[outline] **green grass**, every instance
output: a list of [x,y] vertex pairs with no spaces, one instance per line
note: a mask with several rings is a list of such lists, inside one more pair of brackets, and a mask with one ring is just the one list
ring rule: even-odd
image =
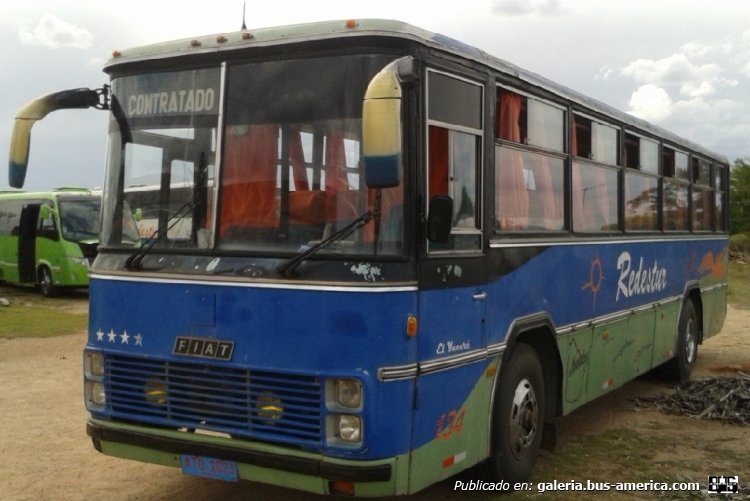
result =
[[12,303],[8,307],[0,306],[0,338],[33,337],[47,337],[79,333],[86,330],[88,321],[87,310],[82,304],[86,296],[74,296],[55,298],[44,298],[32,289],[0,287],[0,297],[8,299]]
[[729,266],[729,279],[728,302],[734,306],[740,308],[750,308],[750,263],[743,263],[730,261]]

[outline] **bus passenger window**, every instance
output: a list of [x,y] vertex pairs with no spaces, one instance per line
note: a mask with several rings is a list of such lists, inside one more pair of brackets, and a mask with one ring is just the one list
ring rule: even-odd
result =
[[540,151],[531,151],[531,147],[560,152],[564,150],[563,138],[564,111],[551,105],[500,88],[498,101],[497,132],[498,139],[529,146],[500,146],[496,147],[495,186],[495,228],[502,231],[558,231],[564,229],[564,160],[552,152]]
[[659,170],[658,154],[659,144],[655,141],[641,137],[630,133],[625,133],[625,166],[629,168],[642,170],[643,171],[658,174]]
[[662,184],[662,227],[664,231],[689,231],[690,220],[688,216],[689,200],[690,199],[687,173],[688,155],[667,146],[662,147],[662,173],[664,177]]
[[500,139],[520,143],[560,152],[564,151],[564,110],[535,99],[526,97],[507,90],[499,90],[496,137]]
[[618,231],[618,221],[617,208],[618,178],[617,171],[613,169],[579,162],[574,162],[572,173],[573,229],[578,232]]
[[679,181],[665,178],[663,181],[663,203],[662,207],[663,227],[664,231],[685,231],[689,230],[688,206],[689,194],[688,185]]
[[625,148],[624,166],[633,169],[638,169],[640,161],[640,139],[636,136],[626,133],[624,142]]
[[625,179],[625,229],[633,231],[649,231],[658,229],[658,219],[657,215],[658,203],[658,178],[653,176],[646,175],[635,172],[626,172]]

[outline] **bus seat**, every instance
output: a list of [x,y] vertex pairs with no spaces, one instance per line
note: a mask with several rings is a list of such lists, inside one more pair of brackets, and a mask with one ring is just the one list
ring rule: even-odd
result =
[[313,191],[302,190],[289,193],[289,223],[293,225],[321,225],[325,222],[326,208],[326,196],[323,191],[315,190]]

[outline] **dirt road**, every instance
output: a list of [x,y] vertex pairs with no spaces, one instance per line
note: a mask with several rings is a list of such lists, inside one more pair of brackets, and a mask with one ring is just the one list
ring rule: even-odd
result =
[[[176,469],[109,458],[96,452],[85,433],[86,412],[82,400],[82,349],[85,343],[85,333],[44,339],[0,339],[0,407],[2,414],[0,433],[0,500],[90,500],[103,499],[152,500],[319,499],[315,496],[247,482],[236,484],[185,477]],[[749,488],[750,480],[747,453],[750,448],[750,433],[747,428],[664,415],[654,410],[634,412],[632,398],[666,391],[667,385],[651,379],[641,378],[562,419],[560,448],[564,450],[583,434],[595,434],[616,428],[624,428],[636,432],[641,428],[673,438],[673,444],[656,457],[660,463],[652,465],[656,470],[672,463],[685,470],[677,480],[705,481],[708,474],[738,474]],[[723,332],[702,345],[694,376],[721,375],[740,370],[750,374],[750,311],[731,308]],[[488,499],[492,498],[453,491],[453,483],[447,480],[410,499]],[[553,454],[548,454],[541,459],[540,469],[551,468]],[[578,478],[587,479],[585,470]]]

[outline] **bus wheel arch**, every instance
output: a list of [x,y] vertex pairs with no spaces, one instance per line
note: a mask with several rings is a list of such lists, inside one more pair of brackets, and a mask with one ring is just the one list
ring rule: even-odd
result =
[[49,297],[56,295],[57,289],[54,285],[53,277],[51,269],[47,264],[41,264],[37,270],[37,285],[42,295]]
[[560,360],[550,323],[545,321],[540,324],[520,326],[509,335],[494,392],[490,428],[490,458],[482,464],[482,474],[488,480],[513,483],[526,481],[532,471],[540,449],[553,447],[555,439],[555,417],[560,414]]
[[556,417],[562,416],[562,397],[563,367],[553,324],[546,315],[542,314],[515,323],[507,338],[506,347],[502,362],[503,365],[508,362],[517,343],[525,343],[534,348],[541,359],[546,393],[547,422],[552,424]]

